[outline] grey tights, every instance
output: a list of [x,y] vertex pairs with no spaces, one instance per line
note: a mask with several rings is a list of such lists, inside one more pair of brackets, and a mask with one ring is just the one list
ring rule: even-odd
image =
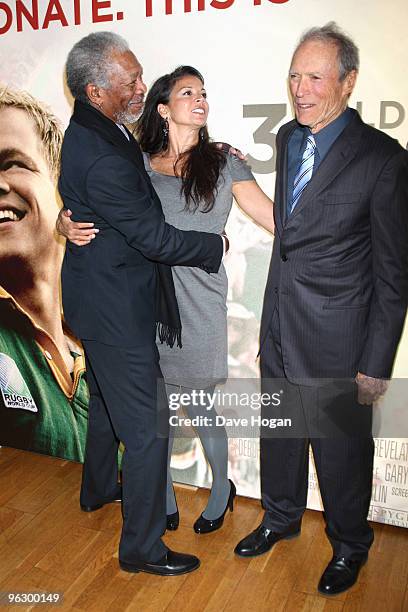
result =
[[[199,437],[204,450],[205,456],[211,468],[212,474],[212,483],[211,492],[206,507],[203,512],[204,519],[213,520],[217,518],[224,512],[230,492],[230,487],[227,470],[228,466],[228,444],[226,432],[224,427],[216,427],[216,436],[212,435],[210,430],[204,426],[198,426],[194,428]],[[174,438],[174,429],[170,427],[169,442],[167,472],[167,482],[166,511],[168,515],[177,512],[177,507],[170,468],[170,463]],[[199,416],[212,418],[212,422],[215,423],[216,412],[213,406],[209,411],[206,405],[183,407],[188,418]],[[172,385],[166,385],[167,393],[182,393],[192,391],[183,387]],[[215,388],[207,388],[205,393],[212,393]]]

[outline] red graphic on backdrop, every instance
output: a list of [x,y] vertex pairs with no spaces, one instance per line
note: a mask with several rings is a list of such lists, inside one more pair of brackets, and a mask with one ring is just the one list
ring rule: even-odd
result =
[[[194,10],[199,11],[203,11],[210,7],[217,9],[227,9],[234,5],[235,0],[145,0],[146,10],[146,17],[151,17],[157,14],[163,14],[163,8],[166,15],[172,15],[174,7],[178,8],[184,4],[184,13],[189,13]],[[290,0],[248,0],[248,3],[254,6],[258,6],[262,4],[284,4]]]
[[115,13],[112,9],[112,0],[71,0],[68,2],[65,0],[48,0],[48,2],[41,0],[15,0],[14,12],[8,3],[0,2],[0,35],[5,34],[14,26],[17,32],[21,32],[29,28],[35,30],[48,29],[50,25],[54,23],[60,26],[65,27],[72,25],[81,25],[82,15],[81,10],[85,4],[91,8],[91,17],[92,23],[111,22],[115,20],[122,20],[125,14],[121,11]]
[[[116,13],[112,5],[116,3],[116,0],[19,0],[15,0],[13,8],[10,6],[11,2],[0,1],[0,36],[12,30],[22,32],[28,29],[37,30],[45,30],[52,26],[57,27],[78,26],[83,23],[82,10],[84,6],[91,8],[91,23],[98,23],[119,21],[124,19],[124,12],[119,9]],[[172,15],[175,10],[181,10],[185,13],[210,9],[222,10],[232,7],[237,0],[144,0],[145,16],[150,18],[154,15]],[[264,5],[273,5],[284,4],[290,0],[239,0],[253,7]],[[117,0],[123,3],[136,0]]]

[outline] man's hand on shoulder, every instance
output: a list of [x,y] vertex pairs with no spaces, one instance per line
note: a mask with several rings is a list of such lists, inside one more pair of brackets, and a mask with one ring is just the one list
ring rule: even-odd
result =
[[240,159],[245,161],[247,158],[247,156],[243,154],[240,150],[234,147],[227,143],[221,142],[217,142],[216,147],[221,150],[225,153],[234,156],[238,157]]
[[358,402],[363,405],[370,405],[376,401],[386,392],[388,385],[388,380],[371,377],[359,372],[356,377],[356,382],[358,386]]
[[89,223],[73,222],[70,217],[72,216],[72,211],[68,209],[61,209],[57,218],[56,227],[57,232],[71,242],[79,246],[83,246],[90,243],[92,239],[94,239],[99,230],[94,227],[94,223]]

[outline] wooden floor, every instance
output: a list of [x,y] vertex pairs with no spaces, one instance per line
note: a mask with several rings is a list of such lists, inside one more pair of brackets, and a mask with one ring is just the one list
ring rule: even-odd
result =
[[[408,530],[375,524],[375,540],[368,563],[362,570],[358,584],[349,592],[330,599],[317,595],[316,586],[321,573],[331,556],[329,545],[325,537],[321,512],[306,511],[300,538],[280,542],[267,554],[251,560],[237,558],[233,553],[234,544],[259,523],[262,515],[259,502],[240,497],[236,502],[233,514],[227,514],[223,528],[213,534],[198,536],[192,530],[191,526],[204,507],[207,491],[176,487],[182,523],[177,531],[166,535],[165,542],[173,549],[196,554],[201,558],[201,569],[188,575],[163,578],[140,573],[132,575],[121,571],[118,566],[117,551],[121,522],[120,504],[111,504],[94,513],[86,514],[79,510],[80,465],[48,457],[2,448],[0,452],[0,591],[32,591],[63,592],[65,601],[56,610],[109,611],[215,611],[330,611],[408,612]],[[21,605],[2,609],[29,610],[33,607]]]

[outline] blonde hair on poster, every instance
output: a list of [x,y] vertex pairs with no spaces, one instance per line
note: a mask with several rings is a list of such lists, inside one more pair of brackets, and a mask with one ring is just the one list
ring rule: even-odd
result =
[[63,130],[60,122],[51,111],[48,106],[36,99],[26,91],[14,90],[0,83],[0,110],[6,107],[10,107],[23,110],[33,120],[44,149],[44,156],[49,167],[51,176],[56,179],[59,173],[60,155],[63,136]]

